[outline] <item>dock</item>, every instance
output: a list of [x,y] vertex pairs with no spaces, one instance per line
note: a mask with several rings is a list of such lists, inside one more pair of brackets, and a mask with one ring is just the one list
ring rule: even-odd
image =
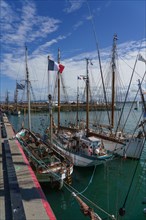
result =
[[[86,103],[77,103],[73,102],[71,103],[61,103],[60,106],[60,110],[61,112],[76,111],[86,111]],[[31,112],[48,112],[48,103],[46,102],[32,102],[31,105]],[[112,109],[111,104],[104,105],[106,104],[103,103],[99,104],[95,103],[89,103],[89,110],[92,111],[107,111],[107,109],[110,110]],[[12,114],[13,114],[16,109],[16,107],[15,103],[11,103],[8,105],[4,103],[2,103],[1,106],[2,111],[4,112],[8,112]],[[22,113],[27,113],[28,111],[28,103],[18,103],[17,106],[17,110],[21,112]],[[56,112],[58,111],[58,104],[53,104],[53,111]],[[115,110],[120,110],[120,108],[119,107],[115,107],[114,106]]]
[[1,113],[0,116],[0,220],[56,220],[54,213],[49,204],[34,173],[30,166],[28,161],[19,143],[15,138],[15,135],[12,126],[9,122],[7,117]]

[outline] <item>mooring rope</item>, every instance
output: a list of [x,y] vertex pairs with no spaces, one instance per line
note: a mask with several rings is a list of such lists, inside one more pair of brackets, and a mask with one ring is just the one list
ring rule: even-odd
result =
[[88,184],[84,190],[78,193],[78,194],[82,194],[83,193],[87,190],[89,186],[92,182],[96,169],[96,165],[95,164],[94,169],[92,175]]

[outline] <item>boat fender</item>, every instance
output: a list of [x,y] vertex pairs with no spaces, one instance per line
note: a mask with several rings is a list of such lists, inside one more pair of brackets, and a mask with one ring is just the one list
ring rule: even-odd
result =
[[120,208],[119,210],[119,214],[120,216],[124,216],[125,214],[125,208]]
[[144,208],[143,212],[146,214],[146,208]]
[[100,152],[98,148],[95,149],[95,154],[99,155],[99,151]]

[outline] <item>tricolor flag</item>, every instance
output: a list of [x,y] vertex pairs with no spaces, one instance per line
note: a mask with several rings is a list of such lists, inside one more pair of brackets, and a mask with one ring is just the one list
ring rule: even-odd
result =
[[144,62],[146,65],[146,60],[143,58],[141,54],[138,55],[138,60]]
[[58,72],[62,73],[65,67],[61,64],[59,64],[54,61],[49,59],[48,62],[48,70],[53,71],[60,71]]
[[17,83],[17,84],[16,88],[20,90],[23,90],[25,87],[25,85]]
[[59,72],[62,73],[65,67],[66,66],[64,66],[61,64],[59,64]]

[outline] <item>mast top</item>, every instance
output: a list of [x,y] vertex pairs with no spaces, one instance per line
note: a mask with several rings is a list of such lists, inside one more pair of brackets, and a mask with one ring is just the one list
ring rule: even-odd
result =
[[58,48],[58,63],[60,63],[61,56],[60,55],[60,48]]
[[113,37],[113,40],[118,40],[117,34],[115,33]]
[[25,49],[27,52],[27,46],[25,42]]

